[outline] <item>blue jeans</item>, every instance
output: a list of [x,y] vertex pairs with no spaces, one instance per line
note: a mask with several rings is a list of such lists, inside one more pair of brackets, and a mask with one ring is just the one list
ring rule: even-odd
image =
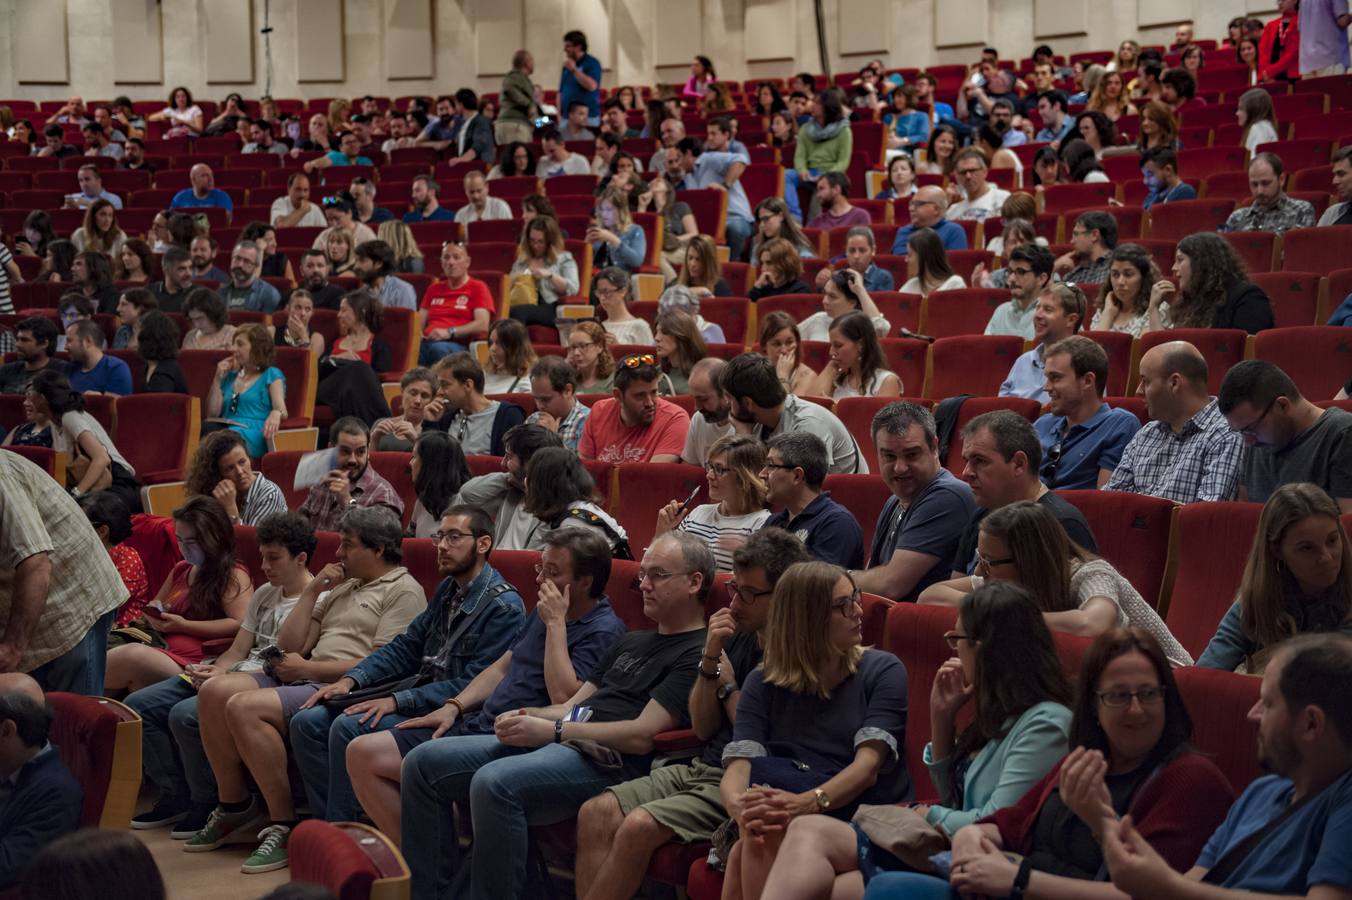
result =
[[746,244],[755,230],[755,224],[748,220],[732,217],[728,217],[725,228],[725,232],[730,250],[730,258],[734,260],[740,259]]
[[196,691],[178,676],[173,676],[134,692],[126,698],[126,704],[142,717],[143,769],[149,780],[159,788],[161,802],[187,803],[190,792],[180,757],[175,748],[170,728],[170,718],[175,707],[181,703],[192,703],[192,716],[196,718]]
[[957,897],[947,881],[931,875],[909,872],[888,872],[877,875],[869,883],[863,900],[949,900]]
[[361,717],[332,713],[321,704],[292,716],[289,731],[292,753],[302,777],[312,814],[315,818],[334,822],[355,820],[361,817],[362,809],[353,789],[346,765],[346,746],[357,736],[391,729],[408,717],[396,714],[385,714],[375,728],[359,724]]
[[441,738],[421,745],[405,756],[401,779],[403,851],[412,872],[413,897],[419,900],[450,897],[459,859],[451,805],[457,800],[469,800],[474,829],[470,896],[476,900],[522,896],[525,885],[529,827],[558,823],[572,817],[586,800],[624,779],[620,771],[602,772],[571,748],[552,744],[533,750],[504,746],[492,735]]
[[[82,639],[66,653],[34,669],[28,674],[37,681],[44,691],[61,691],[95,697],[103,696],[104,691],[108,638],[117,612],[114,608],[96,620]],[[58,615],[60,611],[48,610],[48,614]]]
[[[785,177],[784,200],[791,214],[801,223],[803,219],[798,193],[798,187],[800,183],[799,172],[791,166],[785,169]],[[814,181],[818,174],[817,170],[809,169],[809,174]]]
[[431,341],[424,338],[421,343],[419,353],[419,365],[430,367],[442,358],[454,352],[468,352],[468,345],[452,341]]

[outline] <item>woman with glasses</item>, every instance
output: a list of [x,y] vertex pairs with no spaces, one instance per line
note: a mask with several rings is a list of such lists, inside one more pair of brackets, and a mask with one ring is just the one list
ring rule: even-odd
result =
[[549,533],[565,526],[582,527],[595,531],[603,538],[613,555],[623,547],[623,555],[615,558],[631,558],[625,528],[598,504],[594,480],[575,452],[566,448],[554,446],[541,448],[531,455],[525,471],[525,494],[521,508],[530,516],[518,516],[518,521],[530,521],[529,529],[514,542],[520,530],[515,527],[505,536],[500,548],[543,551],[546,546],[545,538]]
[[859,591],[847,572],[835,565],[814,561],[793,564],[777,582],[764,632],[762,666],[746,676],[732,736],[723,753],[724,773],[720,787],[723,804],[736,825],[739,838],[726,858],[725,900],[783,897],[783,892],[762,889],[784,839],[784,826],[815,820],[842,830],[853,847],[854,830],[846,823],[859,803],[896,803],[911,794],[910,780],[899,755],[905,740],[906,671],[891,653],[862,647],[862,608]]
[[758,344],[764,354],[775,366],[780,383],[786,392],[801,396],[810,395],[817,373],[802,361],[802,341],[800,329],[791,315],[783,311],[774,311],[761,318]]
[[1072,542],[1053,512],[1035,501],[1019,501],[992,512],[982,520],[978,533],[975,575],[935,584],[923,591],[918,602],[957,606],[968,592],[986,581],[1016,583],[1030,590],[1050,629],[1083,636],[1095,636],[1115,627],[1140,627],[1154,635],[1173,666],[1193,665],[1193,659],[1171,634],[1164,622],[1133,586],[1110,563]]
[[[1071,722],[1072,689],[1067,683],[1051,636],[1027,590],[1014,585],[989,584],[963,596],[954,629],[944,636],[957,655],[941,664],[930,689],[931,739],[923,751],[923,759],[941,802],[913,807],[930,825],[950,835],[1015,802],[1044,777],[1066,753]],[[850,824],[819,815],[789,823],[784,849],[766,885],[767,898],[805,897],[860,898],[867,883],[881,872],[901,868],[900,863],[874,845]],[[970,702],[974,713],[965,727],[958,729],[959,715]]]
[[732,571],[732,553],[765,524],[771,513],[765,507],[767,488],[759,473],[765,468],[766,452],[761,441],[746,435],[731,435],[718,439],[710,449],[705,469],[711,503],[697,506],[686,514],[682,498],[672,500],[658,511],[655,534],[659,535],[674,530],[692,533],[706,542],[713,551],[718,571]]
[[708,355],[707,347],[694,317],[687,313],[679,311],[660,312],[656,321],[654,348],[662,369],[662,375],[658,385],[660,394],[665,396],[688,394],[690,373],[695,364]]
[[[1179,872],[1190,870],[1213,830],[1224,820],[1235,791],[1213,761],[1190,747],[1192,722],[1162,649],[1146,630],[1114,629],[1099,637],[1083,659],[1070,734],[1073,751],[1016,802],[954,834],[948,880],[925,874],[888,872],[870,881],[867,900],[924,900],[962,896],[1004,896],[1017,884],[1028,898],[1057,897],[1115,900],[1123,896],[1108,880],[1100,841],[1104,825],[1128,814],[1144,838]],[[791,898],[812,896],[792,889],[776,896]]]
[[1223,619],[1197,665],[1261,676],[1274,650],[1285,640],[1300,634],[1337,631],[1352,635],[1352,546],[1340,521],[1338,505],[1322,490],[1309,482],[1279,486],[1264,506],[1236,600]]
[[832,322],[829,332],[830,360],[815,381],[811,391],[813,396],[829,396],[836,400],[848,397],[900,396],[903,389],[900,377],[885,368],[886,361],[873,323],[864,312],[853,311],[839,317]]
[[756,205],[757,230],[749,246],[749,259],[754,266],[761,258],[761,250],[764,244],[776,239],[785,239],[800,257],[815,257],[816,248],[790,213],[784,201],[777,197],[767,197]]
[[240,327],[235,334],[231,354],[218,363],[205,404],[207,421],[223,424],[244,437],[251,458],[261,458],[267,450],[267,441],[274,436],[287,413],[285,401],[285,379],[281,371],[273,365],[275,350],[269,329],[260,323]]
[[410,537],[431,538],[438,533],[443,512],[449,507],[463,485],[471,476],[465,457],[459,443],[443,432],[427,430],[422,432],[413,445],[409,468],[413,481],[416,498],[406,535]]
[[214,498],[221,505],[232,524],[254,526],[270,515],[287,511],[286,500],[281,488],[253,469],[245,439],[234,431],[224,430],[212,433],[203,439],[189,464],[185,479],[185,491],[188,497],[201,496]]
[[606,332],[613,337],[613,342],[619,344],[653,346],[654,338],[648,322],[632,314],[629,309],[631,285],[629,272],[617,266],[609,266],[599,271],[594,280],[593,292],[605,314],[602,324]]
[[607,347],[610,337],[600,323],[593,321],[583,321],[573,326],[568,336],[566,360],[577,374],[576,392],[580,394],[609,394],[613,387],[615,362]]

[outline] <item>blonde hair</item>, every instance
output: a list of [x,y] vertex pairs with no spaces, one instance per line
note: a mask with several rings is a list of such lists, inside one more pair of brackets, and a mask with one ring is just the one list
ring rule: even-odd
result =
[[702,275],[698,282],[692,282],[687,265],[683,267],[677,283],[687,286],[703,287],[712,290],[721,276],[721,265],[718,259],[716,247],[712,237],[700,233],[687,244],[687,254],[692,251],[697,253],[701,261]]
[[335,137],[341,132],[346,130],[346,122],[343,116],[345,112],[350,114],[351,102],[342,98],[336,98],[329,103],[326,119],[331,135]]
[[396,219],[391,219],[380,224],[377,230],[377,237],[389,245],[394,255],[397,264],[402,260],[412,258],[419,259],[423,258],[423,254],[416,242],[410,228],[404,223]]
[[776,585],[764,634],[763,674],[764,682],[798,694],[809,694],[827,699],[831,692],[822,684],[822,676],[837,659],[843,658],[849,673],[855,672],[864,652],[861,646],[855,646],[843,651],[832,646],[829,637],[834,585],[842,576],[849,580],[853,589],[857,587],[847,571],[829,563],[814,561],[793,564],[781,577]]
[[[341,227],[332,227],[324,233],[324,255],[336,275],[342,270],[351,268],[354,263],[354,242],[352,236]],[[342,260],[335,261],[329,253],[330,243],[336,238],[341,239],[346,245],[346,253]]]
[[597,206],[604,202],[609,203],[616,212],[616,222],[615,229],[617,234],[628,229],[633,223],[629,207],[628,197],[614,178],[597,199]]
[[595,368],[595,377],[599,380],[610,376],[615,370],[615,360],[608,348],[612,340],[609,334],[599,322],[593,321],[582,321],[573,326],[573,330],[586,334],[590,340],[600,348],[597,357]]
[[727,466],[736,479],[738,492],[746,502],[742,505],[753,509],[764,507],[769,488],[758,475],[765,465],[767,451],[764,443],[748,435],[727,435],[716,441],[710,448],[707,458],[711,459],[720,454],[725,456]]

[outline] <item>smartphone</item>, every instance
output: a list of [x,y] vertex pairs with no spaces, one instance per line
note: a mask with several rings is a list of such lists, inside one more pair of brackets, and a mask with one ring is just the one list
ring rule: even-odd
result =
[[687,511],[692,508],[699,493],[700,487],[696,486],[689,495],[678,510],[678,515]]

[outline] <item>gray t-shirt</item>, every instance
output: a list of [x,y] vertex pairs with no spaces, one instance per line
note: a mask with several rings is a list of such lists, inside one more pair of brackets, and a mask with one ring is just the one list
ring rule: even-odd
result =
[[768,432],[761,426],[756,427],[756,435],[764,441],[776,434],[801,431],[816,434],[825,442],[828,454],[828,471],[832,474],[869,474],[869,466],[857,443],[842,422],[830,411],[819,404],[790,395],[785,400],[780,421],[774,430]]
[[710,449],[719,439],[733,434],[733,426],[726,418],[722,424],[714,424],[707,421],[702,412],[696,412],[691,418],[684,447],[681,454],[681,462],[692,465],[703,466],[707,461]]
[[1322,488],[1333,498],[1352,498],[1352,414],[1338,408],[1326,409],[1313,426],[1296,436],[1289,445],[1278,451],[1258,447],[1250,448],[1242,473],[1241,481],[1247,492],[1247,500],[1263,504],[1278,487],[1290,483],[1311,482]]
[[263,671],[262,652],[267,648],[276,644],[280,630],[299,597],[285,597],[280,586],[267,583],[255,591],[248,604],[241,627],[255,635],[254,643],[246,658],[232,667],[231,671]]
[[491,451],[492,432],[500,401],[492,400],[484,410],[467,416],[461,411],[449,425],[448,433],[458,440],[464,453],[468,455],[489,455]]

